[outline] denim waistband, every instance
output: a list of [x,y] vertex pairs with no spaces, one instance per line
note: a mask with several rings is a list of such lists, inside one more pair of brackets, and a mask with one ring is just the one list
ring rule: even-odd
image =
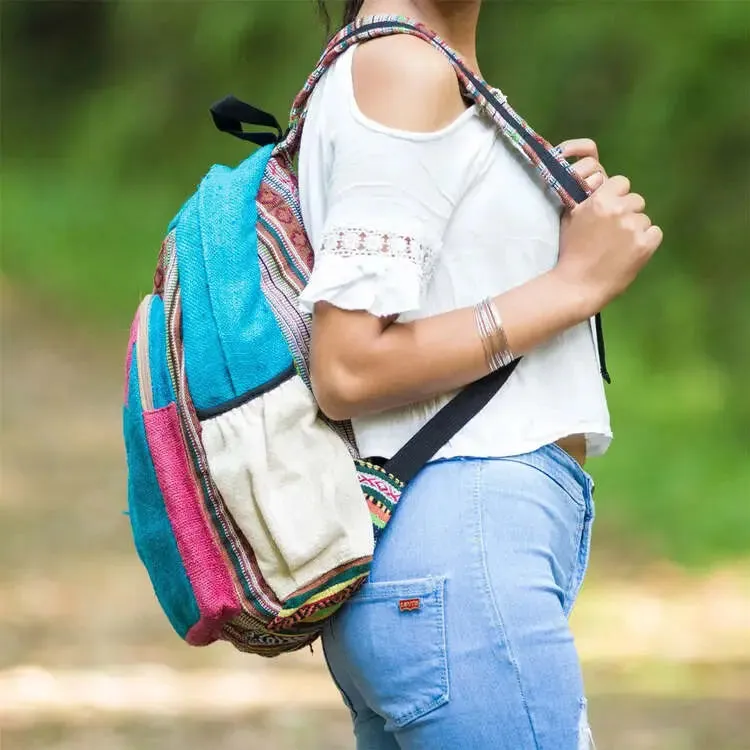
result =
[[529,453],[504,457],[458,457],[440,458],[427,465],[434,466],[454,462],[496,462],[511,461],[531,466],[545,473],[562,487],[565,491],[574,496],[593,492],[594,486],[593,479],[573,457],[557,445],[553,443],[542,447]]

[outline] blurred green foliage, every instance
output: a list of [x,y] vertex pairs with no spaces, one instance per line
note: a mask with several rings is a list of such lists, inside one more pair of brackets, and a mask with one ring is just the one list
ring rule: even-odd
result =
[[[704,564],[748,553],[750,539],[750,337],[750,4],[741,1],[669,2],[496,2],[486,1],[479,33],[483,72],[540,131],[553,141],[580,136],[595,137],[609,173],[625,173],[648,199],[650,215],[666,230],[663,249],[630,293],[606,312],[614,383],[609,391],[617,440],[606,462],[595,463],[601,519],[631,544],[688,564]],[[123,336],[140,295],[149,290],[156,252],[168,221],[211,163],[241,161],[247,147],[215,132],[206,113],[210,102],[231,91],[282,118],[321,50],[325,37],[310,0],[257,0],[250,2],[9,1],[2,3],[2,241],[4,274],[72,311],[96,321],[109,336]]]

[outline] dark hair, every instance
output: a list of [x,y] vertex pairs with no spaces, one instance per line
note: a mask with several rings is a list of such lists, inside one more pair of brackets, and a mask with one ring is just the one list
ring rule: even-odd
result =
[[[354,21],[362,8],[364,0],[345,0],[343,16],[341,25],[346,26]],[[325,23],[328,30],[330,31],[331,19],[325,0],[317,0],[318,9]]]

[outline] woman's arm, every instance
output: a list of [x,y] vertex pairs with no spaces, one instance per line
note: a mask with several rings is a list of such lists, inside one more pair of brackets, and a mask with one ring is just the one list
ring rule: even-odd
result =
[[[488,371],[484,348],[476,326],[473,308],[466,308],[407,323],[390,323],[364,312],[342,310],[322,301],[315,306],[312,343],[312,370],[315,395],[323,411],[333,419],[346,419],[402,406],[460,388],[486,375]],[[579,287],[567,283],[553,271],[494,298],[500,311],[511,351],[522,354],[588,317],[593,305],[584,299]]]
[[[317,302],[314,308],[311,355],[313,387],[320,406],[329,417],[339,420],[399,407],[460,388],[484,376],[488,370],[483,344],[476,327],[473,307],[401,324],[366,312],[340,309],[326,302]],[[630,193],[630,182],[624,177],[608,178],[592,197],[572,211],[563,221],[560,260],[554,270],[495,298],[511,352],[519,356],[593,315],[630,284],[661,241],[661,233],[642,212],[645,204],[641,197]],[[436,51],[420,42],[402,36],[369,42],[355,55],[354,82],[358,106],[370,118],[391,127],[427,133],[453,120],[462,105],[455,76],[449,63]]]

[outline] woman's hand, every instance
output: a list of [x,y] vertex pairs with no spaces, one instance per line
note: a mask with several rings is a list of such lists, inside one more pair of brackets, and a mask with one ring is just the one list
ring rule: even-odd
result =
[[564,141],[559,147],[563,157],[571,161],[573,170],[587,183],[593,195],[563,218],[560,264],[555,274],[568,281],[580,286],[588,305],[594,306],[591,313],[600,311],[604,306],[628,287],[662,242],[663,237],[660,228],[652,226],[650,218],[645,214],[645,200],[639,195],[630,192],[630,181],[623,177],[609,178],[599,159],[598,145],[591,139],[581,138]]
[[643,197],[631,191],[630,181],[622,175],[604,179],[601,186],[586,200],[564,215],[562,221],[559,263],[553,272],[558,279],[571,288],[578,289],[586,309],[593,315],[626,290],[660,245],[664,237],[660,227],[654,226],[645,212],[646,201]]
[[567,160],[572,162],[572,168],[588,185],[592,192],[598,190],[604,183],[607,178],[606,171],[600,162],[597,144],[592,139],[581,138],[566,141],[559,145],[563,157]]

